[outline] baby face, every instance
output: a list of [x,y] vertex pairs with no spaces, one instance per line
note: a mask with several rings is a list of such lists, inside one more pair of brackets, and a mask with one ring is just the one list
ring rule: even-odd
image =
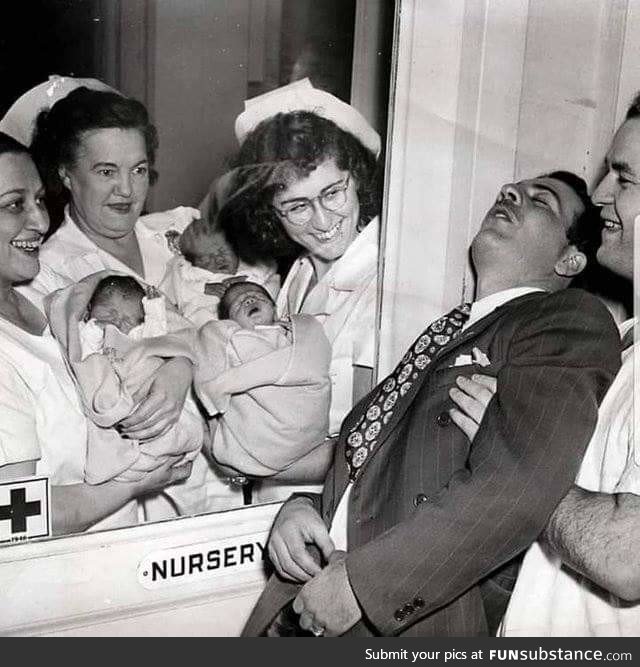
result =
[[237,257],[227,242],[222,233],[209,234],[200,236],[197,241],[190,250],[190,258],[193,265],[199,268],[215,273],[226,273],[232,275],[237,272],[239,262]]
[[268,325],[273,324],[275,317],[275,307],[272,301],[268,295],[263,289],[256,285],[246,284],[248,285],[234,285],[233,292],[230,296],[229,311],[230,318],[244,328],[250,329],[258,325]]
[[92,306],[89,312],[89,317],[95,319],[97,324],[102,327],[110,324],[118,328],[122,333],[127,334],[135,327],[144,322],[144,312],[142,304],[142,300],[134,297],[128,297],[118,294],[112,294],[111,296],[100,300]]

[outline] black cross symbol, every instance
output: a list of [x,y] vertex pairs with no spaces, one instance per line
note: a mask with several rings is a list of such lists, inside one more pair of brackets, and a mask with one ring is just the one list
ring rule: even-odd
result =
[[18,488],[10,490],[10,504],[6,505],[0,506],[0,520],[11,520],[11,533],[17,533],[26,532],[27,528],[27,518],[30,516],[38,516],[41,512],[41,501],[35,501],[26,502],[26,497],[25,488]]

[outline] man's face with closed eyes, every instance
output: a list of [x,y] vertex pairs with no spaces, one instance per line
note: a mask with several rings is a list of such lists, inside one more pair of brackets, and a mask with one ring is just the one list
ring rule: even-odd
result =
[[511,269],[521,277],[521,284],[536,283],[554,276],[557,267],[570,245],[567,235],[569,228],[585,211],[584,204],[572,187],[560,180],[547,176],[543,176],[502,186],[495,203],[487,213],[473,244],[474,254],[484,248],[490,248],[493,253],[497,251],[501,262],[511,265]]

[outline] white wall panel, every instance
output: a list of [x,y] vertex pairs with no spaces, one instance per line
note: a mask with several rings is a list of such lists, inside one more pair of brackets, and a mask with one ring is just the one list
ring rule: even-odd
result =
[[559,168],[574,171],[593,183],[623,105],[640,85],[638,72],[640,33],[638,0],[462,0],[429,2],[401,0],[395,103],[390,141],[381,320],[380,375],[391,369],[408,343],[434,317],[474,293],[467,249],[485,213],[503,183]]

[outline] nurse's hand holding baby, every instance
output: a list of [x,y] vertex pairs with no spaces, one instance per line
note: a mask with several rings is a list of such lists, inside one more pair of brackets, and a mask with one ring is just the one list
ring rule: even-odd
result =
[[[150,184],[157,176],[154,167],[158,136],[143,104],[101,86],[99,91],[79,86],[38,116],[32,147],[37,161],[43,172],[48,192],[66,199],[63,224],[50,238],[42,252],[42,270],[35,283],[43,293],[71,284],[97,271],[107,269],[126,272],[148,284],[158,285],[173,254],[169,247],[167,233],[182,231],[193,216],[168,213],[140,218]],[[192,365],[180,356],[161,367],[135,411],[121,423],[122,433],[133,439],[148,440],[165,434],[179,420],[192,379]],[[161,230],[155,218],[166,217]]]

